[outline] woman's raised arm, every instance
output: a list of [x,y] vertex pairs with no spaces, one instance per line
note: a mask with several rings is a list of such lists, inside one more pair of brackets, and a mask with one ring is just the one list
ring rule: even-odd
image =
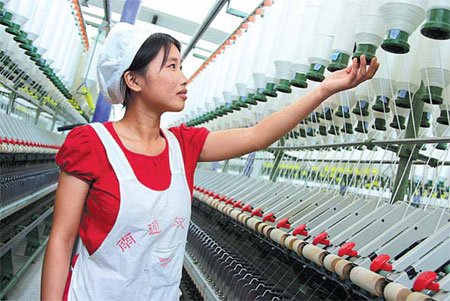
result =
[[352,65],[345,69],[330,74],[318,87],[296,102],[267,117],[253,127],[219,131],[210,133],[207,138],[200,156],[199,161],[216,161],[228,159],[235,157],[254,151],[265,148],[281,138],[298,124],[309,114],[323,101],[335,93],[354,87],[366,80],[371,79],[377,71],[379,65],[376,59],[372,59],[370,66],[367,68],[365,57],[362,55],[360,65],[355,58]]

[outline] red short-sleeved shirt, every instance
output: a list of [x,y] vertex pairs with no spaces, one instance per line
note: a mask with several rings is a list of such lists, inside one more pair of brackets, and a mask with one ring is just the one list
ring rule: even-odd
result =
[[[79,230],[79,234],[90,254],[94,253],[104,240],[114,224],[119,210],[120,200],[119,182],[109,162],[103,145],[93,128],[89,126],[80,126],[71,131],[56,156],[56,163],[65,171],[91,184],[86,201]],[[135,153],[125,148],[110,121],[104,124],[124,153],[138,179],[142,184],[151,189],[161,191],[169,187],[171,178],[167,140],[163,152],[155,156],[148,156]],[[191,194],[193,189],[193,178],[198,159],[209,131],[205,128],[186,127],[183,123],[180,127],[174,127],[169,129],[177,138],[182,152],[187,180]]]

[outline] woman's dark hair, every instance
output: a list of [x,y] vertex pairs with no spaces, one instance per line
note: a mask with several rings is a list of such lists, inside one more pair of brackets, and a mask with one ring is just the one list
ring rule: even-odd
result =
[[[161,66],[161,70],[167,61],[171,44],[175,45],[180,52],[181,50],[181,46],[180,42],[171,36],[167,34],[161,33],[154,33],[148,37],[139,49],[134,58],[130,66],[124,73],[128,71],[132,71],[137,74],[144,75],[150,62],[156,57],[161,49],[164,49],[164,55],[163,60]],[[126,83],[122,74],[120,86],[122,92],[124,92],[124,97],[123,106],[126,107],[131,95],[131,90],[126,84]]]

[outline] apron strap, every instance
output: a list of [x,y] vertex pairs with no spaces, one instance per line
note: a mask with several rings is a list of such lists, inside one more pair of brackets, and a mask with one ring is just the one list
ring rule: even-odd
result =
[[174,134],[169,130],[165,129],[162,130],[168,142],[169,146],[169,158],[170,168],[172,173],[180,173],[185,174],[184,162],[180,146],[178,140]]
[[109,161],[119,181],[125,179],[136,178],[133,171],[131,166],[122,150],[109,132],[103,124],[98,122],[89,124],[95,131],[99,137],[105,148],[107,155]]

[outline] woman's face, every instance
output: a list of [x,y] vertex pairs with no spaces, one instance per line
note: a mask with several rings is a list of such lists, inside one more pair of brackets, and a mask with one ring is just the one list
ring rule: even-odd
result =
[[165,64],[161,66],[164,56],[164,49],[161,49],[157,56],[150,62],[145,75],[145,85],[143,85],[141,93],[143,97],[152,109],[161,113],[169,111],[176,112],[180,111],[184,108],[184,104],[187,98],[187,92],[186,87],[187,83],[187,79],[182,72],[181,67],[181,59],[179,50],[172,44]]

